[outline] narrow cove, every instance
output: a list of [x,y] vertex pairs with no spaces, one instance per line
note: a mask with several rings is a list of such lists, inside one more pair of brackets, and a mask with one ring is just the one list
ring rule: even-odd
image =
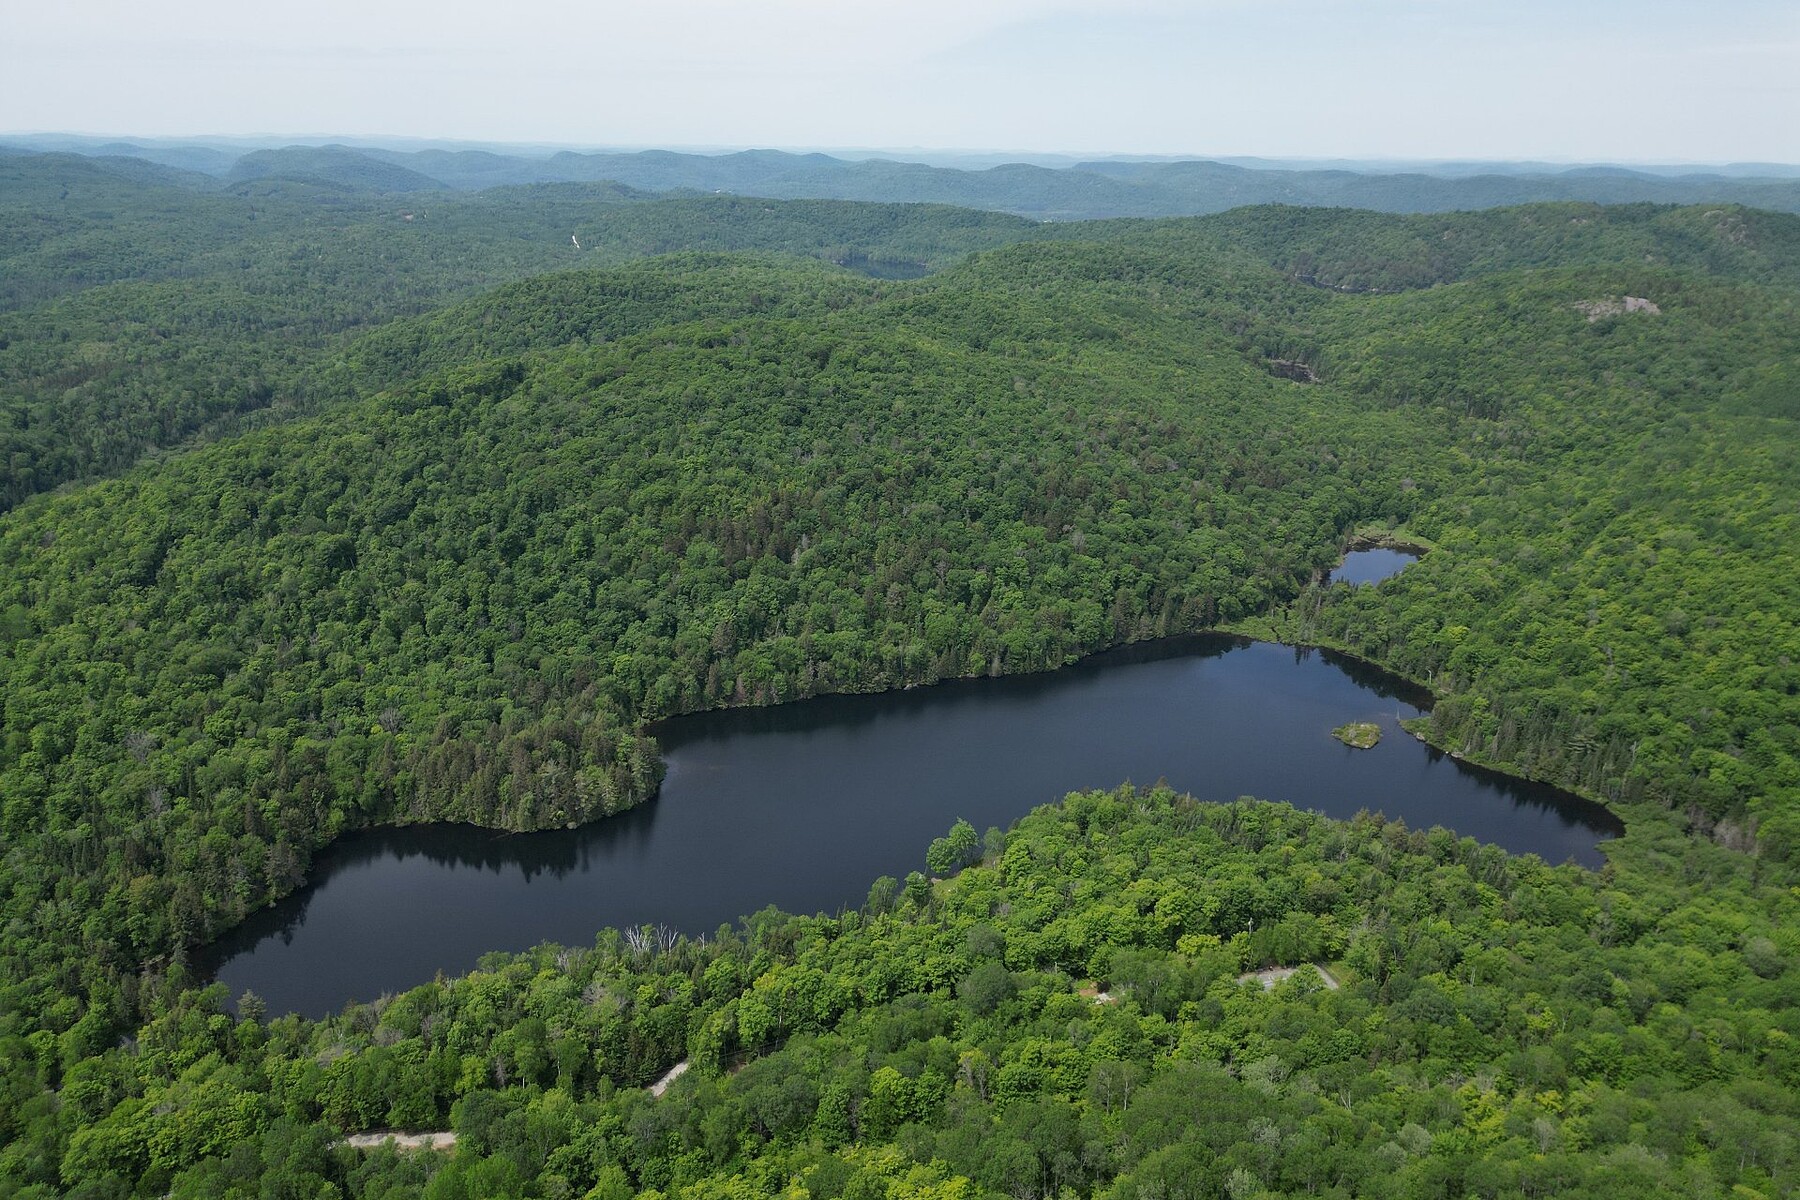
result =
[[[202,959],[233,996],[253,990],[276,1012],[317,1015],[475,967],[482,954],[548,942],[589,945],[598,929],[651,924],[700,935],[770,905],[797,912],[836,911],[861,904],[874,878],[922,870],[925,845],[958,818],[1002,829],[1031,808],[1078,789],[1162,781],[1207,800],[1253,795],[1345,817],[1370,809],[1419,827],[1440,825],[1511,851],[1599,866],[1598,844],[1621,828],[1606,809],[1559,791],[1460,763],[1405,734],[1398,721],[1424,713],[1430,698],[1385,673],[1335,654],[1200,634],[1121,648],[1049,674],[963,681],[881,695],[828,697],[772,708],[727,710],[673,719],[656,726],[669,769],[659,798],[629,813],[577,829],[518,835],[447,825],[375,830],[344,837],[317,859],[309,886],[229,932]],[[1349,720],[1377,723],[1385,736],[1372,750],[1351,749],[1330,735]]]

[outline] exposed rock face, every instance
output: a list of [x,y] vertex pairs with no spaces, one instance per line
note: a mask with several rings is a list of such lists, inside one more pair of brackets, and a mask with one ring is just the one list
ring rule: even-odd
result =
[[1266,361],[1269,371],[1278,377],[1304,383],[1318,383],[1318,375],[1309,364],[1299,360],[1271,359]]
[[1625,296],[1621,297],[1607,297],[1579,302],[1573,306],[1586,315],[1589,322],[1593,323],[1605,318],[1630,313],[1642,313],[1655,316],[1661,314],[1660,307],[1648,298]]
[[652,1097],[661,1097],[673,1083],[689,1070],[690,1064],[686,1059],[677,1064],[650,1086],[649,1090]]
[[343,1143],[358,1149],[373,1149],[385,1144],[393,1144],[397,1150],[403,1151],[424,1149],[446,1151],[454,1149],[458,1140],[457,1133],[448,1131],[411,1133],[388,1130],[349,1135]]

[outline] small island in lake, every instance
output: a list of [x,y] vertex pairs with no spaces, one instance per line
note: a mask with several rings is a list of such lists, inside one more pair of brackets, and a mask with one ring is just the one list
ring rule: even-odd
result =
[[1353,722],[1335,728],[1331,735],[1349,747],[1361,749],[1373,748],[1380,740],[1381,732],[1378,724],[1370,722]]

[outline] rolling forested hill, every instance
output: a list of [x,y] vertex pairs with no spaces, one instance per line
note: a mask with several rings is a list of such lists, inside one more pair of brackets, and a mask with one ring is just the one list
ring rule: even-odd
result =
[[280,149],[254,151],[235,161],[226,177],[227,183],[242,183],[253,180],[275,179],[314,183],[351,192],[396,193],[441,191],[449,188],[446,183],[396,162],[386,161],[340,146],[310,147],[293,146]]
[[233,195],[201,194],[182,186],[125,180],[98,160],[38,156],[0,158],[0,209],[9,229],[0,242],[0,508],[73,479],[117,472],[147,452],[255,424],[262,412],[301,413],[343,394],[334,366],[349,338],[363,330],[499,282],[575,265],[599,265],[683,249],[765,249],[821,257],[874,273],[918,274],[964,253],[1021,236],[1032,227],[1014,218],[958,210],[806,202],[782,205],[724,197],[640,203],[651,198],[609,184],[502,189],[456,199],[394,202],[291,181],[261,181]]
[[[1136,222],[1045,226],[999,215],[936,207],[707,197],[660,201],[614,184],[543,185],[444,197],[382,196],[301,170],[305,164],[343,166],[343,148],[324,148],[293,159],[287,176],[254,177],[223,196],[193,185],[205,177],[128,159],[48,155],[0,157],[0,210],[10,230],[0,242],[0,508],[74,479],[118,472],[149,452],[316,408],[347,393],[337,362],[356,333],[510,279],[682,250],[774,250],[822,258],[877,276],[915,277],[971,251],[1027,239],[1104,239],[1153,237]],[[1406,219],[1296,209],[1246,222],[1229,213],[1181,228],[1188,239],[1208,233],[1217,254],[1259,257],[1298,280],[1344,290],[1388,291],[1439,283],[1506,266],[1643,260],[1749,279],[1792,282],[1800,268],[1771,214],[1735,208],[1681,210],[1572,206]]]
[[[1289,1195],[1784,1194],[1800,1179],[1800,437],[1800,219],[1739,209],[1553,206],[1417,217],[1267,208],[1186,221],[1033,227],[966,211],[536,189],[437,199],[410,223],[389,204],[268,190],[233,198],[91,178],[60,210],[17,159],[52,235],[10,243],[22,284],[8,315],[15,503],[0,519],[1,1195],[866,1196]],[[226,1007],[187,967],[192,949],[304,880],[313,853],[349,828],[443,818],[520,830],[607,815],[652,793],[661,767],[642,724],[668,713],[1046,668],[1120,642],[1220,625],[1352,648],[1439,691],[1428,734],[1442,746],[1609,801],[1627,821],[1602,873],[1515,859],[1448,835],[1130,791],[1074,798],[985,843],[956,830],[932,856],[971,864],[959,878],[877,885],[863,911],[831,919],[763,914],[718,941],[545,950],[315,1023]],[[251,428],[173,399],[209,367],[305,391]],[[1317,585],[1348,539],[1399,532],[1437,549],[1377,589]],[[352,1152],[338,1135],[388,1125],[458,1131],[454,1158]],[[142,262],[61,273],[123,227],[144,229]],[[1331,969],[1266,991],[1240,973],[1313,960]],[[940,268],[914,281],[842,269],[864,259]],[[696,1068],[660,1100],[640,1089],[680,1059]],[[152,424],[103,451],[115,413]],[[144,450],[203,430],[212,436],[133,465]],[[96,373],[63,378],[88,340]]]

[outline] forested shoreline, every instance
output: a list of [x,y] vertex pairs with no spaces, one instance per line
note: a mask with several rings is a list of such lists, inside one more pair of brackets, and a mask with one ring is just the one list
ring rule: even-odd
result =
[[[219,236],[142,211],[146,262],[51,297],[17,289],[1,340],[10,510],[0,516],[0,832],[5,833],[0,1195],[300,1194],[715,1195],[1257,1194],[1534,1194],[1635,1177],[1649,1194],[1779,1193],[1795,1183],[1794,865],[1800,858],[1799,220],[1743,210],[1548,206],[1423,218],[1262,208],[1196,221],[1106,223],[1044,232],[950,209],[482,194],[458,217],[500,249],[457,267],[367,266],[352,237],[324,282],[252,262],[229,284],[182,247]],[[737,931],[648,953],[605,933],[596,947],[496,958],[492,969],[312,1022],[234,1018],[185,965],[189,950],[301,883],[311,855],[345,829],[446,818],[520,830],[594,819],[651,795],[661,768],[643,724],[674,713],[1055,667],[1111,645],[1218,627],[1344,648],[1433,689],[1435,743],[1611,803],[1628,823],[1604,873],[1545,867],[1448,837],[1130,792],[1034,814],[987,863],[944,885],[919,874],[837,921],[765,913]],[[548,230],[595,216],[620,261],[662,239],[764,253],[690,253],[534,278],[440,308],[478,285],[539,272]],[[1379,589],[1314,584],[1358,529],[1409,529],[1436,549]],[[339,1131],[452,1123],[464,1137],[450,1162],[332,1149]],[[94,214],[13,242],[8,261],[53,282],[72,246],[109,235]],[[1341,991],[1240,986],[1239,972],[1316,959],[1346,974]],[[155,313],[175,288],[195,303],[170,326],[84,342],[125,307]],[[1228,1116],[1200,1139],[1154,1134],[1184,1088]],[[315,322],[319,297],[352,306],[412,279],[367,332]],[[876,280],[833,266],[851,250],[940,267],[920,281]],[[629,1092],[687,1057],[698,1068],[655,1106]],[[263,288],[275,309],[253,336],[238,299]],[[858,954],[910,965],[884,982],[850,970]],[[234,400],[246,370],[290,381]],[[1181,895],[1143,886],[1165,854]],[[1113,986],[1114,1006],[1076,995],[1080,980]],[[1261,879],[1247,898],[1214,867]],[[979,1158],[983,1137],[1021,1149]]]

